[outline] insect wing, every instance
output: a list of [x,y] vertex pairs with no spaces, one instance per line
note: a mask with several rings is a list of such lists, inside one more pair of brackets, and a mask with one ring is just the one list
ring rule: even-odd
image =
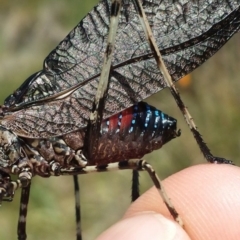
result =
[[44,104],[34,105],[26,107],[14,112],[8,112],[1,121],[1,124],[10,129],[18,135],[23,137],[30,138],[46,138],[56,136],[58,136],[77,130],[86,126],[89,116],[89,109],[91,106],[92,101],[81,96],[84,96],[84,94],[80,96],[79,91],[75,91],[68,96],[61,99],[56,99],[53,101],[48,102],[44,102]]
[[[2,123],[20,135],[31,137],[48,137],[54,135],[60,135],[86,126],[99,78],[105,48],[109,22],[110,1],[103,1],[94,8],[45,60],[43,70],[29,78],[17,92],[6,99],[5,105],[14,111],[20,109],[3,119]],[[240,27],[240,2],[228,2],[224,1],[210,2],[203,1],[185,3],[164,1],[154,1],[150,3],[145,1],[144,9],[147,15],[169,71],[175,81],[199,66],[215,53]],[[155,93],[165,87],[163,83],[161,74],[158,70],[136,14],[130,3],[121,16],[116,42],[114,58],[112,65],[109,91],[105,106],[104,119]],[[25,126],[28,120],[32,123],[32,127]],[[36,127],[34,122],[40,122],[42,126]],[[53,126],[57,126],[58,132]]]
[[[192,1],[184,3],[177,1],[173,2],[165,0],[160,3],[157,0],[145,3],[144,9],[152,27],[153,32],[167,64],[169,70],[175,81],[191,71],[204,62],[218,50],[239,28],[239,11],[240,1],[220,1],[216,2],[202,1],[196,2]],[[7,98],[5,102],[5,106],[11,106],[22,105],[52,96],[75,86],[89,85],[96,80],[100,73],[109,25],[110,7],[111,2],[104,0],[97,5],[68,35],[49,55],[45,60],[43,70],[27,79],[25,83],[12,95]],[[145,38],[139,19],[131,3],[122,12],[120,20],[113,63],[113,75],[111,81],[117,80],[121,77],[124,78],[128,88],[136,93],[134,97],[138,96],[136,100],[138,101],[162,89],[161,77],[152,59],[151,51]],[[142,91],[138,90],[141,86],[147,86]],[[116,71],[121,76],[113,76]],[[155,82],[150,80],[155,77]],[[124,107],[129,106],[125,102]],[[139,77],[142,77],[140,82]]]

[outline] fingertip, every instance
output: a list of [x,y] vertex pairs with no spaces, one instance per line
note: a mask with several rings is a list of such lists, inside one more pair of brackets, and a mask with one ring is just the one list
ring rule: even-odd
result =
[[[239,225],[240,203],[240,168],[231,165],[205,164],[191,167],[175,174],[163,181],[164,186],[167,193],[183,221],[185,230],[191,238],[198,239],[239,239],[240,233]],[[138,212],[147,211],[152,211],[160,213],[167,217],[171,217],[168,211],[155,188],[153,188],[144,194],[135,202],[130,207],[124,217],[130,217]]]
[[134,240],[132,239],[144,240],[149,239],[153,240],[155,239],[162,240],[160,239],[167,240],[188,240],[190,239],[185,232],[179,225],[163,216],[160,214],[153,212],[142,212],[131,217],[122,219],[122,220],[115,224],[100,235],[97,239],[100,240],[106,240],[110,239],[119,240],[125,239],[125,240],[129,239]]

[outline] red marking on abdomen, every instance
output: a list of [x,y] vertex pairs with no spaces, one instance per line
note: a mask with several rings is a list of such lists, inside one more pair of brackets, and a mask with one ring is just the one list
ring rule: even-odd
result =
[[133,107],[126,109],[122,112],[122,119],[121,123],[120,130],[124,130],[125,128],[129,128],[130,124],[131,125],[133,113]]
[[117,128],[119,119],[117,118],[119,118],[119,114],[115,114],[117,115],[113,115],[113,116],[109,118],[109,131],[114,130]]
[[133,107],[126,109],[125,110],[121,112],[122,116],[122,119],[119,119],[120,114],[117,114],[109,118],[109,131],[113,130],[117,128],[118,128],[118,122],[120,122],[120,130],[122,130],[129,127],[131,124],[132,119]]

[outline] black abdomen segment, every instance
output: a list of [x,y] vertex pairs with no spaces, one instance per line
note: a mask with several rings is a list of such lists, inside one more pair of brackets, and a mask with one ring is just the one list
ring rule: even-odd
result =
[[101,128],[101,135],[96,153],[93,154],[94,158],[90,160],[91,164],[103,165],[112,162],[117,162],[122,160],[142,157],[146,154],[156,149],[159,149],[164,144],[179,135],[176,131],[177,120],[176,120],[144,102],[141,102],[103,121]]

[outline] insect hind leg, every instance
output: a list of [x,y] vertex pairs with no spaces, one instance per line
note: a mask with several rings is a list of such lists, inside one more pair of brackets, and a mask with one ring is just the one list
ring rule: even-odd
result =
[[60,171],[61,175],[68,175],[85,174],[99,172],[105,172],[110,171],[123,170],[127,169],[137,171],[147,171],[153,182],[163,200],[165,204],[175,221],[179,223],[183,227],[183,223],[178,213],[167,195],[162,183],[160,179],[153,168],[149,163],[144,160],[140,159],[132,159],[130,160],[126,160],[114,163],[107,164],[103,166],[87,166],[84,168],[70,168],[66,169],[62,168]]
[[85,140],[85,148],[84,155],[87,156],[87,159],[92,159],[93,150],[98,144],[100,133],[100,129],[101,123],[103,119],[103,113],[105,102],[107,95],[109,84],[109,76],[114,49],[115,40],[116,36],[122,2],[121,0],[112,0],[111,9],[111,13],[110,20],[108,37],[106,49],[105,51],[103,64],[97,91],[94,100],[91,111],[87,127],[87,130]]
[[169,197],[168,196],[160,179],[156,173],[154,169],[149,163],[144,160],[140,159],[132,159],[130,160],[119,162],[119,169],[133,169],[139,171],[147,171],[152,180],[160,195],[165,204],[173,218],[179,225],[183,227],[183,222],[175,208],[171,202]]
[[213,156],[203,139],[201,135],[197,129],[196,125],[193,120],[193,119],[184,103],[183,102],[178,91],[175,86],[162,58],[161,54],[156,43],[156,42],[145,13],[141,3],[139,0],[133,0],[134,5],[137,13],[138,13],[141,24],[143,28],[150,47],[153,53],[153,55],[157,64],[158,68],[162,74],[163,75],[163,79],[167,87],[170,89],[171,93],[184,117],[184,118],[188,125],[198,145],[206,160],[212,163],[218,163],[233,164],[233,162],[224,158],[217,157]]

